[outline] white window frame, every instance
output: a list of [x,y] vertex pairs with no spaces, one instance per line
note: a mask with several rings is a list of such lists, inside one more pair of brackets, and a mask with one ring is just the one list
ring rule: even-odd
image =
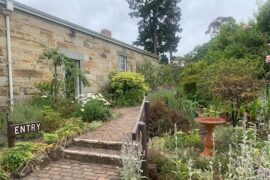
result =
[[122,55],[118,55],[118,70],[125,71],[127,71],[127,56]]

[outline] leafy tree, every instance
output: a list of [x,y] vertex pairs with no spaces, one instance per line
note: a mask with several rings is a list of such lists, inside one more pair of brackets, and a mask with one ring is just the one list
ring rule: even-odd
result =
[[227,23],[232,23],[233,25],[236,21],[233,17],[229,16],[230,17],[218,17],[212,21],[208,27],[208,30],[204,33],[206,34],[210,34],[212,38],[213,37],[216,36],[219,32],[219,31],[222,26],[223,25]]
[[239,24],[233,23],[223,25],[218,35],[209,42],[208,50],[204,58],[208,61],[215,61],[219,59],[228,59],[232,58],[237,59],[245,58],[248,59],[261,60],[269,50],[266,39],[263,33],[259,30],[254,22],[250,22],[247,24]]
[[257,23],[258,27],[261,31],[265,33],[269,36],[270,36],[270,0],[267,0],[264,4],[259,7],[259,9],[256,19],[257,19]]
[[160,61],[161,64],[168,64],[169,61],[167,56],[163,54],[159,57],[161,58]]
[[172,58],[172,52],[177,51],[177,46],[181,38],[176,34],[182,31],[181,30],[179,23],[181,16],[181,10],[177,4],[182,0],[143,0],[145,1],[139,0],[127,0],[129,6],[132,11],[130,14],[131,17],[139,18],[140,20],[138,24],[139,36],[133,45],[143,46],[145,50],[158,54],[166,52],[170,52]]
[[[237,122],[238,122],[239,116],[240,107],[247,104],[256,98],[257,98],[261,89],[262,81],[257,78],[260,73],[261,68],[258,62],[250,62],[247,60],[233,60],[233,59],[226,62],[219,63],[220,68],[216,72],[215,78],[212,83],[211,90],[216,98],[220,99],[224,102],[229,104],[231,108],[231,117],[233,121],[233,125],[236,126]],[[218,66],[214,66],[212,68],[216,67]]]
[[192,51],[184,56],[184,58],[188,61],[195,61],[203,59],[206,54],[208,51],[209,42],[207,43],[205,43],[201,45],[196,46]]

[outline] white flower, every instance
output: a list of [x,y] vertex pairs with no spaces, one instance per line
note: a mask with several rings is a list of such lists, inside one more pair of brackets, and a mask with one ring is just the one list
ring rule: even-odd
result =
[[88,98],[92,96],[92,93],[87,93],[87,96]]
[[81,108],[81,111],[84,112],[84,110],[85,109]]
[[98,96],[102,97],[104,96],[100,93],[98,93]]
[[111,105],[109,104],[111,103],[108,102],[104,103],[104,105]]
[[47,96],[46,95],[42,95],[42,98],[47,98]]
[[75,101],[71,101],[72,105],[74,102]]

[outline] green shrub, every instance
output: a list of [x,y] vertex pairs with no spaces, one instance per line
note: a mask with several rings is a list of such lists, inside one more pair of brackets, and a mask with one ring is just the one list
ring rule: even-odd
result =
[[70,118],[64,123],[62,127],[55,131],[55,132],[61,140],[62,139],[64,138],[67,139],[74,137],[74,136],[79,134],[85,131],[86,127],[86,124],[84,122],[77,118]]
[[[5,113],[0,112],[0,135],[3,134],[7,133],[6,132],[6,123],[7,117]],[[0,139],[0,145],[2,143]]]
[[31,143],[17,143],[17,144],[15,147],[4,150],[1,155],[0,162],[1,168],[2,166],[4,170],[8,172],[13,172],[24,165],[29,161],[33,159],[34,157],[33,153],[37,152],[43,145],[39,144]]
[[3,180],[8,180],[9,179],[8,175],[4,170],[0,168],[0,179]]
[[96,129],[102,126],[102,122],[100,121],[92,121],[91,123],[87,124],[87,129],[91,130],[91,131]]
[[80,109],[78,113],[82,118],[82,120],[86,122],[99,121],[103,121],[109,118],[111,115],[110,109],[101,102],[98,100],[91,100],[86,103],[83,108]]
[[151,149],[149,151],[149,155],[148,159],[150,163],[154,163],[157,164],[158,178],[158,179],[165,180],[169,179],[171,180],[176,179],[176,175],[174,173],[177,169],[175,162],[174,164],[173,158],[170,158],[162,153],[161,153],[158,151]]
[[179,112],[176,111],[168,108],[164,102],[160,101],[156,101],[155,103],[151,103],[150,110],[150,116],[149,125],[148,129],[150,137],[158,136],[162,135],[166,133],[172,133],[174,129],[174,124],[177,124],[177,127],[181,130],[187,132],[190,128],[188,120],[183,113]]
[[161,101],[165,103],[169,108],[177,110],[181,109],[180,108],[179,100],[180,101],[177,97],[176,98],[177,93],[175,89],[168,89],[170,90],[164,89],[166,90],[160,90],[156,92],[148,94],[148,98],[151,103],[155,103],[157,101]]
[[72,101],[69,99],[64,99],[60,100],[60,98],[56,103],[56,105],[54,107],[55,110],[60,113],[62,118],[70,118],[75,116],[76,114],[76,112],[79,106],[77,102],[76,101]]
[[[202,139],[201,138],[198,132],[199,131],[194,131],[190,133],[185,133],[181,131],[180,131],[176,133],[177,137],[177,144],[178,148],[185,148],[190,147],[202,149],[203,147]],[[167,138],[167,140],[165,144],[165,146],[167,149],[174,150],[176,146],[175,136],[170,136],[170,138]]]
[[17,123],[32,122],[42,121],[43,119],[43,112],[41,107],[40,106],[36,106],[31,103],[31,101],[21,101],[15,103],[13,111],[10,115],[10,120]]
[[57,143],[59,139],[58,135],[54,133],[44,133],[44,134],[43,138],[45,143],[50,144]]
[[149,88],[145,82],[143,75],[137,74],[139,73],[129,72],[119,72],[112,74],[110,77],[110,85],[112,88],[113,93],[114,97],[114,103],[119,106],[132,105],[140,104],[145,93]]
[[44,118],[42,122],[43,122],[43,129],[45,132],[49,132],[53,131],[57,129],[62,125],[64,120],[61,118],[61,114],[57,112],[56,112],[50,107],[44,107],[43,114],[44,112]]

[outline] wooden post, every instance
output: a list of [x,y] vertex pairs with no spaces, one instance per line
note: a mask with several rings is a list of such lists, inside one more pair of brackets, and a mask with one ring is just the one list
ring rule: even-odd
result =
[[146,180],[149,176],[148,171],[148,154],[147,141],[147,137],[146,126],[145,122],[142,122],[142,120],[139,124],[139,128],[141,132],[142,135],[141,140],[142,138],[142,142],[143,158],[142,167],[141,167],[143,172],[142,173],[142,174],[145,178]]
[[148,125],[150,117],[150,102],[149,101],[145,101],[144,109],[145,113],[145,120],[146,128],[148,131]]
[[9,147],[14,147],[15,145],[15,137],[16,139],[15,135],[12,135],[11,130],[11,126],[12,124],[8,119],[7,124],[7,135],[8,147],[11,148]]

